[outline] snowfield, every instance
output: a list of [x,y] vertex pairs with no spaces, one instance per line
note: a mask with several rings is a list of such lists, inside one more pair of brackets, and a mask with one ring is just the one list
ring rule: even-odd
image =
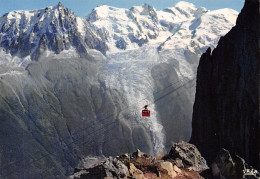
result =
[[[162,11],[157,11],[153,8],[150,9],[145,5],[141,7],[134,7],[129,10],[125,9],[121,9],[105,6],[98,7],[94,10],[96,19],[92,24],[97,28],[101,28],[108,32],[108,38],[107,42],[109,47],[106,66],[106,83],[108,87],[123,91],[127,97],[129,105],[129,110],[135,111],[135,118],[131,119],[144,126],[151,131],[153,137],[154,153],[159,153],[163,151],[166,142],[164,129],[154,103],[154,94],[156,87],[151,72],[155,66],[165,63],[169,65],[177,74],[179,80],[183,79],[190,80],[196,77],[196,71],[200,55],[209,47],[214,48],[217,44],[219,38],[227,33],[235,24],[236,18],[238,14],[236,11],[229,9],[224,9],[213,11],[206,10],[205,8],[196,8],[192,3],[181,2],[172,7]],[[149,39],[148,42],[140,47],[136,43],[132,43],[129,37],[129,33],[139,34],[139,38],[144,38]],[[141,110],[145,104],[152,104],[148,107],[152,111],[151,118],[141,118]],[[112,37],[118,37],[123,38],[127,45],[126,49],[118,49],[116,46],[116,38]],[[154,20],[148,12],[155,12],[158,18]],[[157,34],[156,38],[150,40],[148,34]],[[129,14],[134,15],[135,23],[129,18]],[[190,117],[187,121],[191,122],[191,113]],[[147,30],[146,26],[152,27]],[[191,95],[194,97],[194,91]],[[191,105],[194,101],[190,101]]]

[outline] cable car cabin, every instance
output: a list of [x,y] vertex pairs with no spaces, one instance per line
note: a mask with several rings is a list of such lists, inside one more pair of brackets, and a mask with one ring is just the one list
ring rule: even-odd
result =
[[142,110],[142,117],[150,117],[150,110],[147,109],[148,105],[145,105],[144,108],[144,110]]
[[150,117],[150,111],[151,110],[146,109],[142,110],[142,117]]

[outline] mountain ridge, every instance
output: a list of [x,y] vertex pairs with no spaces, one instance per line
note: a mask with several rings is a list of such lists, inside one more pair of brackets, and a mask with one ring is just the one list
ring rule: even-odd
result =
[[[234,10],[229,15],[230,21],[223,16],[211,17],[216,23],[224,21],[223,27],[216,35],[212,37],[213,43],[207,43],[207,37],[198,38],[195,33],[212,32],[213,27],[218,29],[217,24],[207,25],[207,21],[200,21],[191,29],[195,17],[181,21],[181,16],[174,18],[174,14],[169,12],[158,12],[148,5],[141,6],[126,10],[117,8],[118,14],[110,13],[107,23],[99,22],[100,28],[94,24],[76,16],[69,10],[59,4],[59,6],[43,9],[35,12],[43,11],[38,18],[37,13],[33,14],[31,20],[24,18],[28,23],[14,17],[10,14],[12,21],[3,29],[15,38],[8,37],[8,33],[0,33],[0,45],[2,49],[0,55],[0,117],[5,120],[0,120],[0,141],[4,146],[0,163],[6,168],[0,173],[4,176],[10,174],[14,178],[23,173],[26,178],[34,178],[41,172],[39,168],[46,168],[45,175],[63,178],[70,173],[80,159],[90,155],[115,155],[119,152],[132,152],[138,148],[149,154],[154,155],[162,152],[166,146],[182,139],[186,141],[190,139],[192,106],[194,99],[195,83],[195,73],[200,55],[208,45],[215,47],[220,36],[228,31],[234,23],[237,14]],[[145,104],[150,104],[148,108],[152,111],[150,119],[141,118],[141,110]],[[23,39],[20,35],[20,27],[30,27],[30,21],[33,25]],[[12,162],[17,159],[23,161],[24,167]],[[158,48],[170,35],[172,36],[158,52]],[[198,14],[207,14],[204,8],[198,10]],[[48,17],[43,19],[42,23],[38,23],[39,17]],[[8,21],[0,21],[1,25]],[[167,98],[161,97],[168,93]],[[41,159],[34,164],[35,159]],[[183,90],[177,92],[178,87]],[[24,57],[18,54],[22,52]],[[23,172],[28,169],[29,173]]]
[[[173,16],[166,15],[166,18],[175,20],[186,17],[190,18],[194,12],[194,17],[198,18],[195,12],[205,13],[209,11],[204,8],[197,8],[192,4],[184,2],[180,3],[167,9],[161,11],[157,11],[149,5],[135,6],[129,9],[115,8],[108,6],[101,6],[96,8],[85,18],[78,17],[70,10],[66,8],[60,3],[56,6],[51,6],[40,10],[22,11],[14,11],[7,13],[0,17],[0,45],[3,50],[13,56],[17,56],[21,58],[31,57],[32,61],[37,59],[42,51],[49,50],[53,51],[57,54],[64,50],[68,50],[72,47],[76,49],[78,54],[85,54],[88,48],[92,49],[96,49],[104,54],[111,48],[118,51],[128,49],[133,49],[133,47],[137,48],[145,44],[149,44],[149,41],[163,39],[161,42],[165,41],[171,34],[176,25],[170,23],[162,20],[162,17],[158,19],[158,16],[162,16],[170,10]],[[110,10],[110,15],[106,14],[105,17],[110,17],[119,23],[113,27],[107,27],[106,23],[102,22],[102,27],[98,27],[95,17],[103,14]],[[127,12],[125,20],[131,23],[124,25],[118,18]],[[179,6],[182,4],[188,4],[186,11],[180,11]],[[112,11],[116,11],[120,12],[120,15],[113,15]],[[165,36],[159,35],[159,31],[165,31]],[[125,31],[128,27],[133,30]],[[114,23],[113,21],[108,21],[109,24]],[[75,40],[80,44],[75,44]],[[126,38],[124,35],[121,34],[126,34]]]

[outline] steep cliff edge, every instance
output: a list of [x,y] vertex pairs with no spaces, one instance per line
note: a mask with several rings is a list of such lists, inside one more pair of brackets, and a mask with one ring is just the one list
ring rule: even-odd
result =
[[237,20],[236,26],[225,36],[221,38],[217,47],[213,52],[209,48],[201,57],[198,69],[197,78],[197,87],[193,115],[191,143],[195,144],[201,152],[204,157],[210,162],[215,158],[218,150],[222,147],[226,148],[233,154],[237,154],[241,156],[250,164],[259,169],[259,85],[260,87],[259,78],[259,24],[260,20],[259,11],[259,0],[246,0],[243,8]]

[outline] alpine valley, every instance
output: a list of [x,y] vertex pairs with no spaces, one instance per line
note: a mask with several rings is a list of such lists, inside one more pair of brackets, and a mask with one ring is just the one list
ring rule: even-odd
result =
[[[192,3],[180,2],[170,7],[159,11],[147,4],[126,9],[106,6],[98,6],[85,18],[78,17],[70,10],[61,4],[43,9],[27,11],[14,11],[7,13],[0,17],[0,149],[0,178],[64,178],[72,174],[74,169],[85,157],[94,156],[115,156],[121,153],[132,152],[138,149],[153,156],[160,155],[175,142],[182,141],[189,141],[191,134],[191,126],[192,112],[195,95],[196,73],[200,57],[209,47],[215,48],[221,36],[223,36],[235,25],[238,12],[230,9],[221,9],[213,11],[196,7]],[[151,112],[151,118],[141,118],[141,111],[146,104]]]

